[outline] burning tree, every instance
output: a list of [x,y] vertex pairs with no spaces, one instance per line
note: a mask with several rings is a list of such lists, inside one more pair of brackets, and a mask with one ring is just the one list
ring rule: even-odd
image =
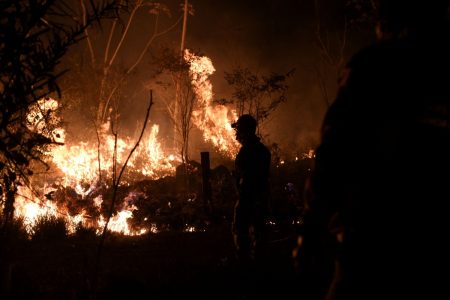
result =
[[188,163],[189,159],[189,140],[190,134],[192,127],[192,114],[196,106],[196,96],[193,90],[190,79],[189,74],[186,70],[182,70],[182,71],[178,73],[177,79],[178,85],[178,93],[176,101],[177,105],[177,109],[173,112],[175,116],[175,127],[180,137],[180,152],[182,159],[182,163]]
[[192,119],[192,113],[197,107],[197,98],[193,88],[190,70],[190,62],[173,50],[165,48],[162,52],[161,56],[157,58],[158,64],[155,79],[148,85],[152,87],[156,88],[164,102],[169,117],[174,127],[176,134],[175,141],[183,163],[188,163],[189,159],[189,138],[191,130],[193,126]]
[[185,50],[182,57],[168,49],[164,49],[158,60],[159,64],[158,71],[155,77],[147,86],[157,90],[159,94],[165,102],[168,113],[176,131],[178,146],[184,162],[188,162],[189,138],[191,129],[195,126],[203,133],[204,141],[212,143],[215,149],[229,157],[234,157],[239,147],[234,137],[234,132],[231,126],[231,122],[237,119],[236,112],[228,107],[225,103],[214,103],[212,85],[208,77],[215,72],[211,59],[206,56],[198,54],[190,50]]
[[[36,161],[43,163],[42,157],[47,147],[58,142],[59,136],[54,130],[54,115],[47,107],[53,105],[47,97],[52,94],[60,95],[60,91],[57,81],[64,72],[55,70],[70,46],[74,45],[84,37],[84,31],[88,25],[116,11],[115,1],[102,1],[94,5],[92,1],[86,9],[85,19],[81,22],[73,17],[75,13],[68,1],[40,0],[4,0],[0,6],[0,93],[1,97],[0,106],[0,191],[4,208],[4,221],[10,220],[13,216],[14,198],[18,185],[28,184],[28,177],[32,174],[31,162]],[[35,114],[30,119],[30,114],[34,109]]]

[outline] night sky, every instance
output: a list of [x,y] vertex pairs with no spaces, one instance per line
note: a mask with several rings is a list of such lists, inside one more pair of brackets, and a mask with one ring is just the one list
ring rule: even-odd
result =
[[[323,29],[329,32],[332,40],[342,33],[346,1],[317,1],[318,9],[318,18],[314,0],[304,0],[264,1],[248,0],[216,1],[192,0],[196,13],[189,19],[190,31],[188,28],[187,46],[195,49],[199,49],[212,59],[217,71],[212,78],[215,92],[218,98],[228,98],[230,91],[223,79],[223,74],[236,66],[248,67],[255,72],[262,73],[276,72],[281,73],[296,69],[295,76],[288,81],[290,87],[287,101],[274,115],[268,127],[270,134],[269,139],[289,149],[306,147],[315,142],[323,115],[327,105],[321,98],[314,73],[314,67],[318,60],[315,32],[319,18]],[[345,51],[346,58],[359,48],[370,42],[373,37],[372,32],[354,27],[348,33],[348,45]]]

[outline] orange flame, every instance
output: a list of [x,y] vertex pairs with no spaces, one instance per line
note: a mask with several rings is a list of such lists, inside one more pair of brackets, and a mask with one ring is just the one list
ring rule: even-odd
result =
[[204,140],[212,143],[215,148],[229,157],[234,157],[237,153],[239,146],[234,137],[234,131],[231,127],[231,122],[237,119],[236,111],[230,109],[223,105],[212,105],[213,96],[212,85],[208,77],[216,71],[211,60],[205,56],[198,56],[185,49],[184,59],[189,63],[190,69],[190,73],[192,84],[198,100],[198,109],[193,112],[193,122],[199,129],[203,131]]
[[[56,112],[59,108],[59,104],[55,99],[48,98],[39,100],[35,106],[31,108],[27,118],[29,128],[43,134],[57,142],[66,144],[50,148],[47,154],[49,161],[53,162],[62,173],[59,184],[65,187],[72,187],[83,199],[94,189],[101,173],[111,178],[113,165],[112,157],[115,151],[118,166],[122,166],[134,144],[130,137],[118,138],[108,133],[109,123],[104,124],[100,129],[99,136],[101,144],[82,141],[71,143],[66,141],[65,132],[63,128],[58,127],[61,121]],[[230,123],[238,118],[236,112],[223,105],[213,105],[213,98],[212,85],[208,77],[216,71],[210,59],[205,56],[197,56],[186,50],[184,56],[185,60],[189,63],[192,86],[197,97],[198,105],[192,116],[193,123],[202,131],[205,141],[210,142],[216,149],[229,157],[234,157],[240,147],[234,137],[234,133]],[[106,223],[105,217],[101,215],[98,220],[88,220],[84,211],[72,216],[66,207],[57,207],[56,203],[41,196],[49,192],[48,188],[42,188],[36,192],[21,186],[15,202],[15,216],[23,217],[27,228],[31,230],[39,216],[48,215],[65,218],[70,233],[74,232],[77,224],[93,226],[99,234]],[[131,173],[154,179],[175,174],[175,167],[180,161],[179,157],[172,154],[165,153],[158,139],[159,125],[153,125],[149,133],[144,136],[138,148],[128,162],[127,169]],[[128,235],[139,235],[148,232],[158,232],[158,228],[152,223],[150,228],[132,229],[128,223],[137,207],[133,205],[124,205],[122,209],[112,216],[108,225],[108,230]],[[100,211],[103,200],[100,195],[93,199],[93,205]],[[186,231],[193,232],[196,228],[186,225]],[[51,132],[45,132],[46,128],[51,128]],[[85,189],[86,183],[91,186]],[[126,198],[121,201],[126,204]]]
[[[105,133],[110,124],[104,124],[100,131],[100,137],[103,142],[100,146],[96,143],[90,143],[86,141],[82,141],[72,144],[67,142],[63,145],[52,146],[46,154],[49,161],[53,162],[62,174],[59,184],[65,187],[72,187],[78,195],[84,197],[91,192],[99,178],[99,159],[101,163],[101,171],[111,176],[113,164],[112,159],[114,150],[116,146],[117,162],[121,167],[134,144],[129,137],[122,139],[115,139],[113,135]],[[29,187],[20,187],[15,200],[15,216],[23,218],[27,230],[30,235],[39,217],[44,216],[63,217],[66,222],[69,233],[74,233],[76,227],[80,222],[84,225],[95,227],[99,234],[106,223],[103,215],[95,222],[88,222],[84,211],[72,216],[65,207],[58,207],[56,203],[50,200],[43,200],[50,190],[45,187],[40,189],[34,186],[34,193]],[[127,166],[131,171],[153,179],[174,174],[176,165],[179,161],[175,155],[168,155],[164,152],[158,139],[159,125],[153,125],[149,133],[142,139],[141,144],[130,159]],[[54,112],[59,108],[59,104],[55,99],[41,99],[35,106],[31,108],[27,118],[29,128],[53,138],[59,142],[64,142],[65,137],[63,129],[58,127],[60,120]],[[135,231],[129,226],[128,221],[133,215],[133,211],[137,209],[134,205],[126,206],[112,217],[108,225],[108,230],[122,233],[126,235],[140,235],[149,231],[157,232],[156,224],[152,224],[149,229],[143,228]],[[93,205],[100,209],[103,200],[99,195],[94,201]],[[45,122],[52,124],[53,132],[43,132],[47,128]],[[87,189],[82,186],[86,183],[92,185]]]
[[28,234],[32,234],[37,221],[41,217],[48,216],[59,217],[64,216],[69,233],[74,233],[77,225],[82,221],[83,224],[85,212],[83,211],[79,214],[72,216],[66,213],[61,212],[54,202],[48,200],[44,202],[34,195],[30,189],[19,185],[17,195],[15,199],[15,217],[23,217],[23,221]]

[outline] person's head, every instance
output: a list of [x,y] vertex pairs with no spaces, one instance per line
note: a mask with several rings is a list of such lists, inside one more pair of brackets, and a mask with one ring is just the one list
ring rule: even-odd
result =
[[377,34],[378,38],[383,39],[394,37],[394,38],[419,34],[426,34],[434,31],[448,21],[448,9],[450,0],[436,0],[428,1],[418,0],[414,1],[408,0],[378,0],[377,27]]
[[240,116],[236,122],[231,125],[235,130],[236,132],[236,139],[239,143],[243,144],[246,142],[255,135],[257,126],[257,121],[252,116],[248,114],[245,114]]

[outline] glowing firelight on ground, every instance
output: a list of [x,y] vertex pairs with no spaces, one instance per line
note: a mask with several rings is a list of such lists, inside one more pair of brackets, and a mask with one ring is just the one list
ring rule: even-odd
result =
[[[55,99],[48,98],[39,100],[35,106],[31,107],[27,120],[28,128],[50,138],[58,144],[50,147],[45,150],[47,161],[53,163],[59,171],[57,179],[52,178],[56,185],[65,188],[71,188],[83,199],[96,189],[101,174],[107,178],[111,178],[113,165],[113,155],[116,150],[117,166],[122,166],[128,154],[134,145],[133,140],[128,137],[115,139],[113,135],[107,133],[109,124],[104,124],[99,131],[99,138],[104,142],[100,144],[83,141],[72,143],[65,140],[65,130],[59,127],[61,121],[56,112],[59,108],[59,104]],[[20,186],[15,200],[15,216],[22,218],[28,233],[33,234],[32,229],[40,218],[48,217],[63,218],[67,226],[69,233],[74,233],[80,223],[84,226],[93,227],[100,234],[106,222],[104,215],[100,215],[98,220],[88,220],[85,212],[81,211],[74,215],[69,213],[69,209],[45,196],[58,189],[54,187],[50,188],[45,182],[43,187],[36,184],[29,186]],[[140,145],[134,153],[127,166],[130,171],[152,179],[174,174],[176,165],[179,161],[174,154],[165,154],[158,139],[159,126],[154,124],[143,138]],[[133,211],[137,210],[136,205],[125,206],[119,211],[111,216],[108,226],[108,230],[128,235],[140,235],[149,231],[158,232],[155,223],[149,229],[143,228],[134,231],[129,225],[127,221],[133,217]],[[100,195],[93,200],[92,205],[100,211],[103,200]],[[46,131],[47,126],[51,129]]]
[[69,214],[60,212],[56,204],[48,200],[43,202],[32,193],[31,190],[25,187],[19,186],[17,195],[15,201],[15,216],[23,218],[23,223],[28,234],[33,234],[33,229],[40,218],[47,217],[51,217],[58,218],[64,215],[67,229],[69,233],[74,233],[77,225],[84,220],[84,211],[71,217]]
[[[57,113],[60,107],[59,103],[55,99],[48,98],[39,100],[35,106],[30,109],[27,120],[29,129],[40,133],[58,143],[46,150],[47,161],[56,166],[57,170],[53,170],[58,178],[53,180],[53,189],[60,187],[73,189],[81,199],[85,199],[99,187],[100,178],[112,178],[114,162],[112,157],[116,157],[118,168],[123,165],[134,144],[134,139],[127,137],[116,137],[109,132],[110,124],[105,122],[97,132],[100,143],[80,140],[75,142],[66,140],[65,130],[61,126],[61,120]],[[189,64],[191,81],[197,100],[197,109],[193,112],[192,121],[203,133],[204,140],[210,143],[220,152],[231,158],[235,156],[239,148],[234,136],[234,132],[230,124],[238,118],[236,112],[223,105],[213,105],[213,96],[212,85],[208,78],[216,71],[210,59],[205,56],[197,56],[186,50],[184,58]],[[78,225],[93,227],[99,235],[106,223],[106,217],[100,213],[102,206],[103,200],[101,195],[91,198],[92,206],[97,209],[99,216],[97,220],[89,219],[84,210],[71,215],[68,208],[48,197],[44,196],[51,192],[46,182],[44,186],[20,187],[15,202],[15,216],[23,218],[27,228],[32,228],[41,216],[52,216],[56,218],[64,218],[69,232],[73,233]],[[158,139],[159,126],[155,124],[145,134],[140,144],[127,164],[128,174],[140,174],[144,178],[157,179],[161,177],[174,174],[176,165],[181,162],[177,155],[166,153]],[[108,226],[108,230],[128,235],[139,235],[148,232],[159,232],[155,223],[147,223],[149,228],[132,229],[128,223],[137,207],[133,205],[123,205],[122,209],[111,216]],[[191,232],[196,231],[195,227],[186,225],[186,231]],[[126,202],[126,199],[117,199],[119,203]],[[122,181],[127,184],[127,180],[133,180],[128,178]]]

